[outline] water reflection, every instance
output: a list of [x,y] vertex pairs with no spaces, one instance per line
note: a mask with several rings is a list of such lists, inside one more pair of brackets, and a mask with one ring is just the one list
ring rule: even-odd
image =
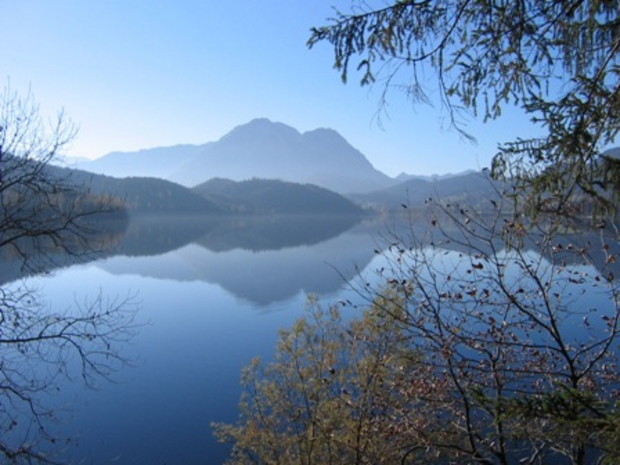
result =
[[[115,229],[116,247],[102,259],[89,264],[82,260],[72,267],[70,258],[55,263],[67,267],[51,275],[33,278],[28,282],[41,288],[41,298],[53,303],[54,308],[68,308],[75,301],[103,292],[111,296],[139,292],[142,309],[138,320],[149,322],[122,355],[137,362],[134,366],[120,371],[111,385],[104,385],[97,391],[85,391],[79,383],[66,382],[51,405],[63,409],[70,405],[72,411],[63,415],[59,435],[77,439],[62,452],[70,463],[221,463],[227,452],[226,446],[217,444],[210,434],[210,422],[233,422],[237,415],[240,370],[257,354],[269,359],[273,350],[278,329],[291,323],[303,311],[306,292],[318,293],[326,303],[350,296],[346,283],[360,273],[372,280],[372,271],[385,265],[380,253],[391,244],[388,229],[395,235],[424,234],[429,220],[421,219],[413,224],[396,223],[388,228],[384,220],[363,218],[253,218],[213,219],[204,218],[133,218],[121,236]],[[601,244],[600,232],[567,236],[565,244]],[[7,282],[19,276],[19,269],[8,259],[0,261],[2,282]],[[459,254],[466,251],[457,239],[437,245],[438,250]],[[604,256],[595,257],[595,264],[604,263]]]
[[355,275],[357,269],[365,267],[373,257],[372,223],[360,223],[351,229],[348,221],[313,223],[313,229],[307,228],[315,220],[287,218],[281,222],[253,222],[221,225],[177,250],[156,256],[140,257],[115,257],[99,265],[107,271],[118,274],[123,273],[176,281],[200,281],[217,284],[237,297],[258,306],[264,306],[289,299],[301,292],[325,295],[333,294]]
[[132,218],[123,239],[116,249],[116,253],[130,256],[147,255],[158,255],[175,250],[191,243],[195,243],[207,249],[217,252],[239,249],[254,251],[277,250],[303,245],[314,245],[341,234],[360,222],[362,218],[358,216],[306,216],[285,215],[275,216],[220,217],[164,216],[149,216]]
[[66,434],[56,434],[52,425],[57,412],[48,399],[57,395],[66,382],[77,382],[81,386],[94,386],[125,366],[127,360],[122,349],[136,334],[137,328],[134,322],[137,306],[131,295],[108,298],[97,292],[90,293],[82,299],[55,307],[33,282],[22,283],[16,282],[0,287],[0,432],[0,456],[14,463],[54,463],[60,441],[70,444],[72,437]]
[[[36,368],[53,373],[52,391],[37,393],[37,404],[62,422],[45,427],[49,438],[66,438],[71,440],[61,445],[54,439],[46,451],[71,463],[135,463],[176,462],[194,463],[208,457],[218,464],[226,453],[226,447],[214,443],[207,428],[211,420],[230,421],[234,415],[238,392],[238,373],[253,355],[271,353],[277,328],[290,322],[304,306],[305,292],[334,293],[345,284],[331,266],[355,271],[355,263],[367,264],[372,255],[367,232],[368,226],[351,217],[328,221],[318,218],[294,218],[290,217],[213,220],[189,218],[135,218],[120,236],[116,227],[101,226],[115,239],[115,247],[95,255],[58,256],[41,267],[42,273],[24,281],[28,286],[39,290],[39,302],[54,309],[68,309],[97,295],[118,296],[139,293],[141,308],[139,322],[149,322],[122,352],[123,359],[137,361],[136,366],[118,370],[113,377],[114,384],[101,383],[98,391],[85,390],[79,379],[79,367],[62,360],[58,366],[36,356],[28,359],[34,369],[23,375],[24,382],[33,381],[32,373]],[[29,277],[19,265],[19,257],[4,255],[2,262],[2,290],[21,285],[19,278]],[[262,321],[251,319],[250,314],[261,316],[260,308],[266,311],[276,309],[292,310]],[[15,444],[36,438],[37,428],[26,436],[23,429],[13,428]],[[92,328],[98,342],[110,344],[117,331],[104,338]],[[73,372],[70,378],[56,377],[57,372]],[[59,313],[50,312],[54,319]]]
[[[352,216],[336,217],[306,216],[214,218],[180,217],[144,217],[132,219],[122,237],[118,240],[118,231],[107,224],[102,225],[102,230],[110,230],[116,239],[116,246],[90,259],[107,257],[99,266],[111,273],[135,274],[140,276],[179,281],[200,281],[217,284],[239,298],[260,306],[264,306],[291,298],[300,292],[324,295],[332,294],[355,275],[356,269],[365,267],[373,257],[372,230],[377,227],[374,221]],[[8,282],[23,276],[18,257],[12,260],[8,256],[1,264],[1,282]],[[44,272],[86,261],[84,257],[63,256],[47,265]]]

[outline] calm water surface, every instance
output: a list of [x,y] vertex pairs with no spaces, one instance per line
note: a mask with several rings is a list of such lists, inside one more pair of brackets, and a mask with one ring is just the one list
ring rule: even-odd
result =
[[132,362],[113,374],[111,381],[100,380],[96,389],[85,388],[78,378],[62,381],[59,390],[44,401],[57,411],[57,421],[52,427],[59,437],[72,439],[66,446],[53,446],[63,461],[82,464],[216,464],[224,462],[229,449],[213,439],[210,422],[235,422],[240,391],[240,371],[255,356],[271,359],[276,342],[278,329],[289,325],[302,314],[308,293],[317,294],[325,304],[342,299],[356,300],[347,283],[381,266],[383,258],[374,252],[385,242],[380,238],[386,227],[382,221],[288,219],[284,220],[236,220],[225,224],[193,225],[175,222],[146,221],[132,224],[118,245],[116,255],[93,262],[66,267],[47,276],[28,278],[28,284],[39,289],[42,298],[57,312],[100,294],[112,300],[132,295],[140,303],[136,321],[140,327],[130,344],[122,346],[122,355]]
[[56,310],[71,307],[100,293],[111,299],[135,294],[140,308],[135,320],[141,325],[130,345],[123,346],[122,354],[132,362],[114,374],[111,382],[101,380],[96,389],[88,389],[78,380],[63,382],[60,391],[45,402],[57,409],[58,422],[53,426],[60,437],[72,439],[63,449],[62,459],[72,463],[159,464],[222,463],[229,448],[214,441],[210,427],[211,422],[233,422],[237,417],[240,371],[255,355],[269,360],[274,350],[278,329],[291,323],[302,314],[308,292],[316,294],[326,303],[350,296],[346,282],[356,276],[357,270],[366,268],[374,257],[376,225],[359,223],[348,229],[337,227],[328,233],[331,237],[288,239],[286,245],[278,246],[274,230],[270,239],[249,244],[240,239],[228,244],[202,238],[163,253],[135,253],[135,248],[125,254],[56,271],[51,276],[30,278],[27,283],[39,289],[42,298]]

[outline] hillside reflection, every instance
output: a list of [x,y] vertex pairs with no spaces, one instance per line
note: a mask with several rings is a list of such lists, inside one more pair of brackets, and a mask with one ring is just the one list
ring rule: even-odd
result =
[[[398,239],[428,234],[429,217],[422,215],[413,222],[354,216],[257,216],[220,218],[204,217],[133,217],[121,232],[118,224],[102,223],[97,240],[109,245],[96,254],[55,257],[43,271],[47,273],[74,264],[97,260],[97,266],[113,274],[129,274],[181,282],[200,281],[218,285],[238,298],[261,307],[288,299],[300,293],[314,293],[324,297],[335,293],[369,264],[375,255],[389,246],[391,236]],[[600,247],[592,247],[593,243],[601,245],[602,231],[589,231],[569,233],[563,240],[590,250],[592,264],[600,270],[605,260]],[[18,257],[4,256],[0,262],[0,285],[24,277]],[[437,243],[438,248],[466,253],[471,245],[459,240],[459,231],[442,231],[453,236],[451,241],[443,240]],[[498,234],[496,247],[503,248],[502,239]],[[536,249],[534,240],[524,247]],[[616,242],[610,243],[615,250]]]
[[196,243],[212,251],[223,251],[241,249],[252,251],[279,250],[292,247],[317,244],[330,239],[348,230],[361,221],[359,216],[258,216],[236,217],[206,217],[173,216],[169,217],[143,217],[133,218],[129,225],[122,241],[115,250],[115,254],[121,254],[133,256],[148,255],[158,255],[181,248],[191,243]]
[[[179,216],[173,217],[133,217],[121,232],[116,224],[101,223],[98,240],[109,235],[108,247],[99,249],[97,254],[56,257],[40,268],[44,274],[73,265],[96,261],[99,267],[115,274],[130,274],[176,281],[201,281],[217,284],[239,298],[260,306],[287,299],[302,291],[326,295],[337,291],[344,283],[338,273],[345,279],[353,278],[357,266],[365,267],[373,257],[372,235],[368,232],[376,227],[372,221],[355,216],[257,216],[220,218]],[[30,273],[21,268],[19,257],[6,255],[0,263],[0,285],[25,277]],[[32,254],[36,256],[36,247],[32,246]]]
[[[116,256],[99,265],[107,271],[116,274],[136,274],[141,276],[178,281],[201,281],[216,284],[239,298],[258,306],[264,306],[290,298],[301,292],[328,295],[337,291],[350,279],[354,277],[357,269],[364,267],[374,258],[372,232],[377,227],[371,222],[363,222],[353,217],[336,218],[310,217],[255,218],[251,217],[203,223],[161,222],[154,224],[149,221],[135,224],[118,250],[119,254],[132,257]],[[173,232],[180,228],[185,236],[192,239],[178,248],[180,235]],[[148,241],[140,243],[140,238]]]

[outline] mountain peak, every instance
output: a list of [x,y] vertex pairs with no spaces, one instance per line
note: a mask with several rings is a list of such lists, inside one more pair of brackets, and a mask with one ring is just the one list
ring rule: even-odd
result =
[[[218,140],[200,146],[160,148],[119,155],[111,154],[104,157],[113,165],[124,171],[124,175],[158,175],[187,186],[194,186],[214,177],[222,177],[239,181],[254,178],[277,179],[300,183],[310,183],[342,193],[365,192],[393,185],[392,179],[375,169],[360,151],[351,146],[337,131],[329,128],[321,128],[302,133],[290,126],[264,118],[256,118],[233,129]],[[156,164],[158,171],[153,171]]]
[[339,137],[342,137],[337,131],[331,128],[325,127],[320,127],[315,129],[311,130],[305,132],[304,135],[314,135],[318,134],[329,135],[335,135]]
[[242,139],[253,140],[258,139],[263,140],[268,139],[273,140],[273,138],[280,139],[284,138],[288,139],[293,138],[297,138],[301,135],[296,129],[283,123],[270,121],[268,118],[256,118],[244,124],[237,126],[219,140]]
[[317,128],[303,133],[302,137],[307,139],[322,140],[331,143],[345,144],[349,145],[348,141],[337,131],[331,128]]

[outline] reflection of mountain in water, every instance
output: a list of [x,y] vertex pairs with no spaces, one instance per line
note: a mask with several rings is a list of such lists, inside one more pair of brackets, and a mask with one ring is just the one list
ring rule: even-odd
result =
[[250,216],[227,220],[220,220],[217,227],[205,234],[195,242],[211,251],[224,251],[238,249],[253,251],[278,250],[303,245],[307,246],[321,243],[348,230],[361,220],[356,216],[276,216],[254,217]]
[[[357,216],[298,216],[196,217],[178,215],[166,217],[133,217],[120,234],[118,228],[103,222],[99,228],[102,236],[109,234],[115,238],[115,247],[90,259],[108,258],[100,266],[110,272],[120,274],[131,273],[162,279],[182,281],[202,281],[217,284],[238,297],[260,306],[290,298],[303,291],[325,295],[336,291],[344,284],[338,273],[348,279],[355,274],[355,265],[363,267],[372,259],[373,251],[370,234]],[[1,281],[6,282],[20,278],[19,257],[6,257],[0,265]],[[89,261],[86,255],[58,257],[40,272],[51,272],[55,269]]]
[[128,259],[121,257],[112,258],[100,266],[111,273],[131,273],[163,279],[186,281],[198,280],[217,284],[238,297],[261,306],[290,298],[301,292],[316,293],[320,295],[327,295],[337,291],[344,284],[343,279],[350,279],[355,275],[356,269],[365,267],[373,257],[373,244],[370,229],[363,224],[348,230],[351,221],[339,220],[332,223],[304,218],[288,218],[280,222],[250,220],[232,225],[221,225],[193,243],[174,251],[158,256]]
[[[37,272],[48,273],[60,268],[118,255],[136,257],[162,255],[195,242],[210,250],[219,251],[237,249],[258,250],[275,250],[302,245],[316,244],[343,233],[361,220],[358,216],[268,216],[224,217],[175,215],[177,216],[135,216],[127,223],[120,224],[113,221],[103,221],[92,227],[97,231],[92,242],[84,241],[82,245],[89,247],[69,255],[62,253],[62,249],[49,249],[43,255],[35,242],[20,244],[20,250],[38,263]],[[0,284],[22,278],[33,273],[24,273],[22,256],[5,247],[0,256]]]
[[[386,231],[383,222],[360,222],[360,218],[353,216],[334,217],[304,216],[191,217],[172,217],[133,217],[126,229],[102,224],[99,240],[109,244],[118,244],[113,251],[106,251],[107,260],[100,266],[113,273],[133,273],[156,278],[183,281],[202,281],[217,284],[238,297],[262,306],[290,298],[301,292],[316,293],[324,296],[335,292],[360,269],[365,268],[372,259],[376,249],[383,249],[386,241],[378,239],[380,231]],[[602,273],[605,268],[606,254],[602,253],[600,231],[583,231],[556,240],[586,249],[590,252],[593,264]],[[395,237],[406,238],[411,235],[421,237],[427,233],[428,218],[424,216],[409,224],[403,223],[394,231]],[[3,256],[0,262],[0,284],[20,278],[19,257]],[[452,241],[437,240],[436,245],[442,249],[470,253],[466,239],[457,231],[447,231],[452,237]],[[49,272],[57,268],[88,261],[89,255],[55,257],[42,272]],[[483,253],[490,244],[478,243],[471,244]],[[497,236],[492,248],[502,250],[501,236]],[[526,243],[524,248],[537,250],[534,244]],[[618,243],[611,241],[611,249]],[[101,258],[99,254],[89,259]],[[615,255],[618,251],[608,250]]]
[[285,215],[279,216],[202,217],[182,216],[156,217],[151,216],[134,218],[130,223],[124,238],[114,253],[132,256],[159,255],[185,246],[191,243],[197,243],[210,250],[219,251],[242,249],[254,251],[275,250],[302,245],[316,244],[338,235],[351,228],[361,220],[359,216],[306,216]]
[[[7,246],[0,248],[0,285],[37,274],[46,274],[58,269],[67,267],[77,264],[86,263],[109,256],[119,245],[123,241],[127,227],[127,218],[118,218],[117,219],[93,220],[89,223],[87,228],[78,235],[68,230],[65,236],[68,241],[69,247],[62,247],[50,240],[25,236]],[[25,255],[28,261],[27,266],[23,259]]]

